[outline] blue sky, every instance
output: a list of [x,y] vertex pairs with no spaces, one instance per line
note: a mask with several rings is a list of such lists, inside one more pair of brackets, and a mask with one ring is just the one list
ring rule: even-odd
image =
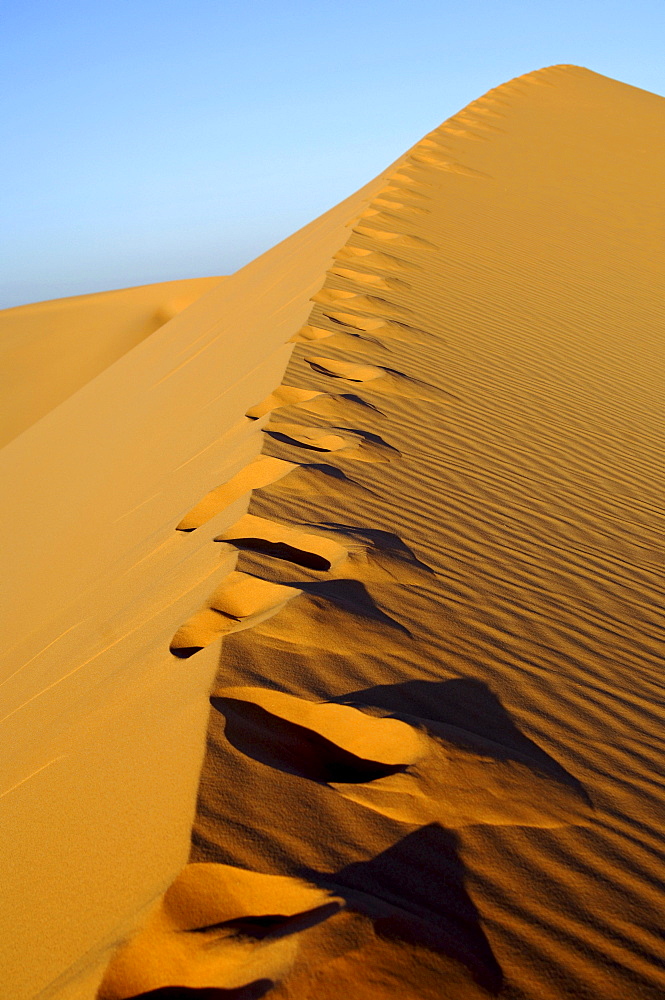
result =
[[357,189],[424,134],[488,89],[524,72],[556,63],[575,63],[659,94],[665,94],[665,1],[537,0],[533,3],[478,0],[436,3],[429,0],[322,0],[242,3],[237,0],[2,0],[0,7],[0,117],[4,134],[0,147],[0,212],[3,221],[0,308],[32,301],[170,279],[230,273]]

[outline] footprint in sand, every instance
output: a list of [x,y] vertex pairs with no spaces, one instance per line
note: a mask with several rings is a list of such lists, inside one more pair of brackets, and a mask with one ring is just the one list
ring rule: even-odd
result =
[[352,393],[322,393],[315,399],[297,406],[299,413],[316,418],[328,418],[338,423],[353,427],[368,416],[368,410],[374,419],[386,415],[375,405]]
[[264,996],[290,970],[309,931],[341,910],[344,905],[343,900],[327,891],[295,878],[263,874],[222,864],[201,863],[187,865],[156,906],[139,932],[116,953],[108,967],[97,1000],[127,1000],[153,991],[181,988],[185,997],[190,989],[210,991],[209,995],[247,1000]]
[[438,401],[445,395],[442,391],[419,380],[406,376],[396,370],[369,364],[361,364],[319,356],[311,356],[303,358],[317,374],[356,383],[365,384],[373,392],[434,401]]
[[370,273],[353,268],[336,265],[331,268],[329,273],[336,275],[340,277],[347,278],[359,284],[369,286],[367,287],[387,291],[392,291],[409,290],[412,286],[403,280],[392,277],[386,277]]
[[323,314],[325,318],[338,325],[344,326],[349,328],[374,334],[382,340],[391,339],[402,342],[422,345],[428,343],[428,334],[408,324],[394,320],[388,321],[374,317],[367,317],[341,311],[335,311],[329,310]]
[[245,687],[216,690],[210,701],[225,717],[227,738],[240,750],[263,763],[327,785],[345,798],[386,817],[409,825],[422,826],[434,822],[451,829],[480,824],[503,826],[521,825],[545,828],[587,824],[591,807],[578,789],[544,772],[536,761],[521,753],[506,753],[506,748],[474,733],[426,719],[375,716],[342,704],[310,702],[278,691]]
[[405,164],[393,177],[391,182],[408,191],[410,195],[432,201],[432,196],[416,192],[415,186],[417,185],[420,192],[424,187],[432,191],[433,185],[432,179],[424,168],[417,165],[409,164]]
[[430,202],[433,200],[431,196],[415,191],[413,185],[414,183],[413,178],[405,177],[401,174],[395,176],[389,186],[384,189],[385,194],[395,193],[401,197],[406,196],[410,201],[413,200]]
[[322,394],[317,390],[309,390],[290,386],[283,384],[278,387],[263,400],[249,408],[245,415],[252,419],[258,419],[272,410],[280,407],[302,403],[313,399]]
[[361,364],[323,357],[306,357],[305,360],[315,372],[331,377],[340,378],[350,381],[360,383],[371,381],[386,375],[386,370],[378,366],[367,364]]
[[423,163],[441,170],[467,176],[479,178],[487,178],[490,176],[478,170],[465,166],[442,152],[438,152],[435,148],[419,150],[411,155],[411,160],[416,163]]
[[367,417],[367,411],[371,411],[373,416],[384,416],[383,412],[375,405],[352,393],[338,393],[318,392],[304,401],[291,404],[287,403],[278,403],[272,406],[266,412],[292,407],[300,413],[306,414],[318,418],[324,417],[332,419],[338,422],[345,421],[352,425]]
[[256,515],[246,514],[230,528],[220,535],[214,540],[233,545],[239,549],[259,552],[293,564],[318,571],[329,571],[348,557],[348,549],[333,538],[309,532],[302,528],[282,524]]
[[401,246],[407,248],[432,250],[437,249],[436,245],[423,238],[406,234],[395,232],[390,230],[378,229],[360,222],[355,226],[353,231],[359,235],[369,237],[383,243],[387,243],[393,246]]
[[209,598],[206,605],[177,630],[170,644],[170,651],[179,658],[187,658],[225,635],[252,627],[276,613],[290,600],[301,592],[295,588],[279,585],[242,572],[234,571],[228,574]]
[[374,268],[381,271],[393,271],[400,272],[418,269],[416,265],[394,256],[375,250],[353,246],[347,244],[333,255],[333,259],[344,262],[360,263],[365,266]]
[[[254,552],[306,569],[325,572],[328,581],[356,579],[381,583],[423,583],[423,578],[432,573],[397,536],[387,532],[370,532],[344,525],[287,525],[248,513],[232,526],[216,537],[215,541],[232,545],[241,551]],[[264,566],[261,571],[268,574],[269,568]]]
[[326,306],[342,306],[362,311],[366,311],[376,315],[389,317],[398,314],[410,313],[412,311],[403,306],[399,306],[380,296],[339,289],[324,288],[313,296],[311,301]]
[[307,324],[301,328],[290,338],[289,343],[310,343],[325,339],[331,340],[335,347],[350,350],[367,350],[367,345],[383,350],[387,350],[386,346],[377,338],[361,333],[356,330],[327,329]]
[[372,204],[381,208],[385,208],[400,211],[407,210],[409,214],[424,215],[429,214],[430,210],[412,203],[400,196],[400,201],[390,197],[379,197],[375,198]]
[[[296,468],[296,464],[261,455],[243,468],[231,479],[208,493],[182,518],[175,529],[181,531],[192,531],[206,523],[235,501],[252,490],[263,487],[279,480]],[[317,393],[311,393],[307,398],[317,395]]]
[[[386,445],[373,442],[359,431],[345,433],[343,428],[310,427],[297,424],[273,422],[263,431],[270,438],[280,443],[316,452],[334,454],[338,457],[356,461],[372,463],[386,463],[391,461],[391,454],[398,454],[397,450]],[[341,429],[343,433],[335,433]]]

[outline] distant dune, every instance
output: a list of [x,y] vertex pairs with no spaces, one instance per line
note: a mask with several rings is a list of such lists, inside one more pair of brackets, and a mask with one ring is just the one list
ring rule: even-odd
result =
[[665,487],[664,215],[665,99],[577,67],[557,65],[499,86],[433,131],[362,190],[235,274],[26,306],[0,314],[8,389],[3,450],[6,616],[0,698],[2,836],[2,995],[17,1000],[221,999],[394,1000],[660,1000],[665,994],[662,929],[665,736],[663,699]]
[[175,281],[37,303],[0,311],[0,386],[4,402],[0,427],[0,447],[39,419],[219,282],[219,277]]

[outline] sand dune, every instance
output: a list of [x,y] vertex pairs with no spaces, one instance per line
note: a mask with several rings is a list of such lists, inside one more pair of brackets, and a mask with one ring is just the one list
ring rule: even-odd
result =
[[16,484],[5,511],[10,587],[2,697],[5,894],[3,961],[8,997],[128,998],[460,998],[655,1000],[663,996],[663,598],[663,264],[662,233],[665,100],[574,66],[531,73],[491,91],[435,130],[366,188],[215,288],[70,391],[1,451],[5,480]]
[[201,296],[220,282],[221,278],[200,278],[170,282],[43,302],[0,311],[0,370],[2,374],[2,397],[4,401],[0,431],[0,447],[35,422]]

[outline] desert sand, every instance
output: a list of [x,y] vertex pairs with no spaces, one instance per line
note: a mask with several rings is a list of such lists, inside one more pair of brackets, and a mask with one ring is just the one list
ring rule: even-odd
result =
[[100,373],[221,280],[217,277],[175,281],[36,303],[0,311],[2,334],[0,345],[0,389],[3,401],[0,428],[0,447],[10,441]]
[[126,1000],[130,998],[428,1000],[658,1000],[665,995],[663,608],[665,354],[663,338],[665,99],[577,67],[556,65],[493,89],[432,132],[360,191],[235,274],[26,306],[0,313],[4,367],[9,379],[2,451],[6,598],[0,700],[2,837],[1,996],[17,1000]]

